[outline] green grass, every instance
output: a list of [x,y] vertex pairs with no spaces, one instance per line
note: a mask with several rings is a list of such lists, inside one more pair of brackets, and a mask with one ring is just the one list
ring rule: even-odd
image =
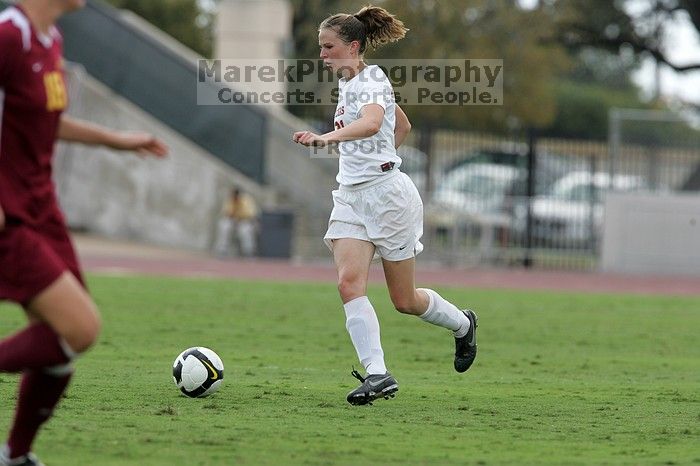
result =
[[[333,284],[283,284],[218,280],[91,276],[89,285],[105,319],[100,343],[77,363],[79,369],[66,399],[35,445],[35,450],[50,466],[123,465],[398,464],[487,464],[700,464],[700,344],[700,299],[664,297],[527,292],[439,288],[444,297],[480,312],[479,358],[468,374],[456,374],[452,368],[452,340],[449,332],[392,311],[385,288],[372,286],[369,293],[378,311],[387,363],[401,385],[396,399],[354,408],[345,402],[345,394],[357,385],[349,371],[357,359],[344,327],[344,315]],[[184,347],[206,345],[218,352],[226,366],[224,386],[216,395],[202,400],[182,397],[171,381],[171,362]],[[16,376],[0,375],[0,430],[6,430],[12,415]],[[0,336],[22,326],[22,313],[5,304],[0,307]]]

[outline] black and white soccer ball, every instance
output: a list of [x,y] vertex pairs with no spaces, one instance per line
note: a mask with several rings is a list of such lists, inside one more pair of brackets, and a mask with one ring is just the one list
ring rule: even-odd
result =
[[205,397],[217,391],[220,387],[223,381],[224,373],[224,366],[222,361],[218,355],[210,349],[205,347],[193,347],[187,349],[178,355],[173,364],[173,378],[174,382],[184,395],[191,397]]

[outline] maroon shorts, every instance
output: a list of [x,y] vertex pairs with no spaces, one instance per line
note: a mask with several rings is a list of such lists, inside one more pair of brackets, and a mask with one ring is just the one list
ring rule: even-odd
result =
[[54,221],[44,224],[40,230],[21,224],[7,224],[0,232],[0,300],[10,300],[25,306],[36,296],[60,277],[65,271],[69,271],[85,286],[73,246],[63,222]]

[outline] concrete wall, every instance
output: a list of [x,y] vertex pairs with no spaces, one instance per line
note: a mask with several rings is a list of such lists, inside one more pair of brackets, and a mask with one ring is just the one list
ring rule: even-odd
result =
[[[272,206],[302,208],[310,212],[298,212],[298,215],[327,217],[332,206],[330,191],[336,187],[335,177],[338,169],[338,159],[324,159],[312,158],[310,149],[291,142],[292,132],[308,129],[308,125],[285,110],[272,105],[259,107],[268,113],[269,119],[265,139],[265,154],[266,184],[271,188],[274,195]],[[292,7],[288,0],[221,0],[218,6],[216,49],[215,58],[276,58],[284,56],[283,43],[291,38]],[[195,63],[201,57],[141,18],[127,11],[122,11],[122,17],[140,32],[153,38],[174,53]],[[226,43],[230,38],[233,43]]]
[[87,75],[78,67],[72,67],[68,77],[71,100],[69,115],[114,128],[152,132],[167,143],[172,153],[167,159],[141,158],[133,154],[74,144],[58,144],[54,167],[55,178],[61,203],[70,225],[114,238],[129,239],[164,245],[198,249],[208,249],[213,239],[216,220],[223,201],[232,184],[250,192],[264,205],[274,203],[274,193],[259,186],[153,118]]
[[612,193],[606,196],[601,265],[602,270],[607,272],[700,275],[700,194],[634,194]]
[[259,185],[195,145],[95,80],[75,65],[70,67],[68,75],[71,103],[68,114],[113,128],[152,132],[167,143],[172,153],[167,159],[141,158],[133,154],[74,144],[58,144],[54,170],[58,193],[70,226],[110,237],[201,250],[209,249],[214,240],[216,222],[223,202],[231,186],[238,186],[251,193],[265,210],[292,210],[296,220],[292,248],[293,255],[304,258],[326,255],[321,239],[332,204],[330,194],[335,185],[334,177],[337,170],[337,159],[312,159],[307,148],[291,142],[291,132],[306,128],[306,124],[284,112],[274,112],[270,118],[265,139],[266,185]]
[[[161,123],[85,73],[80,66],[72,65],[68,72],[71,115],[113,128],[150,131],[165,141],[171,149],[171,156],[164,160],[143,159],[131,154],[84,146],[58,144],[54,170],[59,196],[70,225],[109,237],[201,250],[209,249],[214,240],[216,225],[221,206],[231,186],[238,186],[251,193],[265,210],[291,210],[295,217],[292,254],[299,258],[328,257],[322,239],[332,205],[330,191],[336,187],[337,160],[312,158],[309,149],[291,142],[293,131],[308,129],[308,125],[282,109],[263,107],[269,115],[264,142],[265,184],[259,185]],[[291,9],[287,1],[226,1],[221,3],[244,4],[239,12],[229,9],[220,19],[220,25],[233,24],[273,30],[267,50],[256,50],[240,41],[241,50],[272,56],[282,56],[283,37],[291,26]],[[125,11],[121,15],[137,30],[152,37],[171,51],[196,63],[196,54],[133,14]],[[252,23],[261,8],[272,8]],[[239,57],[251,55],[242,52]]]
[[290,205],[296,216],[294,240],[294,252],[297,257],[304,258],[330,257],[322,239],[332,207],[331,191],[337,188],[336,176],[338,169],[338,159],[313,158],[310,149],[292,142],[291,137],[294,131],[309,129],[308,125],[285,112],[272,112],[268,125],[265,151],[266,155],[266,173],[268,185],[275,187],[278,203]]

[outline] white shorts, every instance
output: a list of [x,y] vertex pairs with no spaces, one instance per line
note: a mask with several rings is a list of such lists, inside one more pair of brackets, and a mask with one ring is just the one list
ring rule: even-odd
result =
[[415,185],[409,177],[397,169],[395,172],[356,186],[341,186],[332,192],[334,206],[330,216],[328,229],[324,237],[325,244],[332,252],[334,239],[352,238],[371,242],[376,248],[374,259],[382,258],[389,261],[399,261],[412,258],[424,249],[419,240],[423,233],[423,204]]

